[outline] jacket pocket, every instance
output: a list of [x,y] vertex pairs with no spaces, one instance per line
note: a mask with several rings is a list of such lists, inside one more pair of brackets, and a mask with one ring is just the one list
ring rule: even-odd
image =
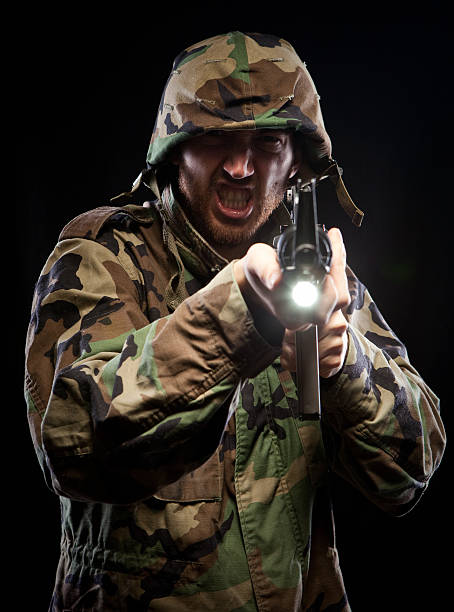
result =
[[223,479],[223,464],[219,458],[219,448],[207,461],[198,468],[172,483],[160,488],[152,497],[162,501],[181,503],[185,503],[205,501],[221,501],[222,497]]
[[173,483],[165,486],[155,493],[152,498],[136,506],[134,512],[134,522],[149,558],[148,567],[152,575],[166,575],[169,571],[176,586],[189,582],[196,581],[213,562],[213,555],[230,523],[223,516],[222,490],[223,486],[223,465],[217,452],[201,466]]

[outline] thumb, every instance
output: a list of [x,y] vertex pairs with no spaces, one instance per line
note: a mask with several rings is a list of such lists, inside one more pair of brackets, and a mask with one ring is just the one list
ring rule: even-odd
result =
[[341,231],[337,228],[331,228],[328,232],[328,236],[330,240],[332,249],[332,256],[331,267],[329,275],[333,281],[338,295],[336,309],[341,309],[349,305],[351,300],[350,294],[348,288],[348,282],[346,274],[346,251]]

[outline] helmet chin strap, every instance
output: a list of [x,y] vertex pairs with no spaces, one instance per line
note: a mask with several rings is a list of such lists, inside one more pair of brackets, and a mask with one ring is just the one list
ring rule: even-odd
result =
[[[342,179],[343,170],[334,159],[326,157],[321,160],[320,161],[327,160],[328,164],[316,177],[317,183],[326,178],[329,178],[332,183],[334,184],[337,198],[339,203],[350,218],[352,222],[355,226],[360,227],[364,217],[364,212],[357,207],[350,196]],[[317,165],[318,167],[322,166],[318,161]]]
[[[328,165],[316,177],[317,183],[328,177],[334,185],[338,201],[355,226],[360,227],[364,217],[364,212],[356,206],[349,194],[342,179],[342,170],[334,159],[328,157]],[[143,183],[153,192],[157,198],[160,198],[160,191],[155,171],[152,167],[143,169],[133,183],[131,190],[120,194],[111,198],[110,201],[114,203],[125,198],[130,199]]]

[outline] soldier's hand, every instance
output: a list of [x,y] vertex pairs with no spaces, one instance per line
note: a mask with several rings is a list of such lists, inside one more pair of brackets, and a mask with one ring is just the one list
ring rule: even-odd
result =
[[325,277],[321,290],[320,298],[310,318],[305,310],[294,303],[289,293],[289,288],[283,282],[283,276],[275,250],[266,244],[254,244],[243,258],[234,263],[234,274],[246,302],[253,315],[256,307],[266,308],[286,329],[294,330],[307,328],[313,322],[323,326],[327,324],[333,312],[341,309],[349,304],[350,298],[345,270],[346,255],[341,233],[336,227],[328,231],[333,253],[330,273]]
[[[246,302],[252,313],[259,306],[266,309],[277,318],[286,329],[282,347],[281,360],[282,366],[291,371],[296,371],[295,333],[296,329],[307,329],[311,324],[304,309],[294,304],[289,294],[289,289],[282,282],[282,273],[275,250],[264,244],[256,244],[251,247],[245,257],[234,263],[235,276]],[[327,232],[331,242],[333,254],[330,273],[325,278],[316,311],[312,313],[311,320],[319,325],[318,335],[319,339],[319,360],[320,376],[327,378],[334,375],[342,368],[348,347],[347,322],[341,310],[351,302],[345,268],[346,264],[346,255],[341,233],[336,227]]]
[[[325,325],[319,326],[318,333],[319,369],[320,376],[323,378],[328,378],[338,373],[343,366],[348,347],[347,321],[344,316],[341,310],[335,310]],[[294,331],[286,330],[282,346],[281,359],[281,363],[284,368],[292,372],[296,372],[296,356],[295,335]]]

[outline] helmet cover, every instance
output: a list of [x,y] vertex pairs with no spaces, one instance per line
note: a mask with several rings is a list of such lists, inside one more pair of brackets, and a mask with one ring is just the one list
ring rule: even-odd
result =
[[189,47],[177,56],[162,96],[147,156],[148,165],[154,167],[166,159],[171,149],[186,140],[213,130],[290,129],[306,137],[304,141],[310,143],[308,156],[306,151],[305,159],[313,166],[319,159],[331,156],[331,143],[324,126],[317,91],[305,65],[288,42],[276,36],[253,33],[244,34],[236,31],[210,38]]
[[324,125],[317,91],[305,64],[286,40],[272,35],[234,31],[206,39],[189,47],[177,56],[162,95],[147,155],[147,167],[136,179],[130,192],[123,193],[110,200],[130,197],[143,181],[159,198],[159,189],[156,183],[159,165],[169,160],[169,153],[182,142],[214,130],[289,129],[300,135],[296,144],[303,152],[299,175],[304,179],[329,177],[334,183],[338,200],[355,225],[360,226],[364,215],[350,197],[342,180],[342,170],[331,156],[331,142]]

